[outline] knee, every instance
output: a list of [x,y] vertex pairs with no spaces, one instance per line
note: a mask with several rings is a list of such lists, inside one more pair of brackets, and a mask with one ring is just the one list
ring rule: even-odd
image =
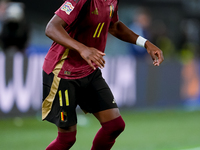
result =
[[76,131],[72,132],[68,132],[64,133],[58,132],[58,135],[57,140],[58,140],[60,144],[65,145],[68,147],[71,147],[76,141]]
[[126,125],[125,124],[124,120],[122,118],[119,124],[119,129],[122,133],[124,130]]
[[116,130],[112,133],[118,135],[122,132],[124,131],[125,127],[125,123],[121,116],[118,118],[117,119],[115,122],[115,126],[114,130]]
[[102,123],[102,127],[105,131],[106,130],[110,132],[110,134],[117,136],[122,132],[124,131],[125,127],[125,123],[121,116],[108,122]]
[[48,150],[58,150],[56,149],[63,150],[67,150],[71,148],[75,142],[76,140],[76,131],[72,132],[58,132],[58,135],[56,139],[50,143],[50,145],[45,149]]
[[[75,134],[74,133],[70,133],[70,135],[68,134],[62,133],[58,133],[58,137],[53,141],[50,143],[46,149],[47,150],[59,150],[57,149],[62,150],[67,150],[71,148],[75,142],[76,140]],[[72,134],[74,135],[71,135]]]

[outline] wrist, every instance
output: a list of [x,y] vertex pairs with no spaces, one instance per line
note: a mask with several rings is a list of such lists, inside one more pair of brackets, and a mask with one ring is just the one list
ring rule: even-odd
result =
[[86,46],[83,44],[76,41],[76,43],[73,48],[75,50],[80,54],[82,53],[85,48],[86,50]]
[[145,48],[146,47],[145,44],[147,40],[148,39],[143,38],[142,36],[138,36],[137,40],[136,41],[136,45],[140,46]]

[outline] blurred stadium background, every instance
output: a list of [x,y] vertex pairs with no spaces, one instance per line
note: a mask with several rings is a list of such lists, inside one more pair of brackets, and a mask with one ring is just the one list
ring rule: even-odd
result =
[[[119,13],[120,20],[128,26],[135,32],[147,38],[163,50],[166,59],[160,67],[153,67],[151,60],[144,50],[124,42],[117,40],[109,35],[106,50],[106,66],[102,71],[105,78],[113,92],[127,125],[125,132],[119,138],[112,150],[200,150],[200,64],[199,60],[200,48],[200,0],[120,0]],[[1,0],[0,5],[0,114],[0,149],[3,150],[13,149],[20,150],[44,149],[56,136],[56,128],[52,124],[41,121],[42,78],[42,66],[43,60],[52,42],[44,35],[45,26],[58,8],[63,2],[62,0],[50,0],[46,1],[36,0],[15,0],[11,1]],[[90,115],[85,115],[78,109],[78,129],[77,142],[72,149],[84,150],[88,150],[91,145],[92,139],[99,127],[98,122]]]

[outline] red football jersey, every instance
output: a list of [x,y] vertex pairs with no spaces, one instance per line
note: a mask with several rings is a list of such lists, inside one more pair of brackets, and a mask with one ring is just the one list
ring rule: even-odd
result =
[[[76,27],[69,33],[71,37],[84,44],[89,47],[93,47],[103,52],[104,52],[106,44],[108,31],[110,24],[118,21],[118,4],[117,0],[91,0],[91,1],[87,8],[83,13],[84,13],[83,17]],[[82,78],[88,75],[94,71],[88,64],[80,55],[77,51],[69,49],[58,44],[54,42],[53,43],[46,56],[43,66],[44,71],[49,74],[53,71],[55,73],[61,78],[68,79],[75,79]],[[66,28],[66,32],[70,30],[70,26],[76,19],[78,15],[84,4],[88,0],[66,0],[64,3],[55,13],[57,15],[65,21],[69,25]]]

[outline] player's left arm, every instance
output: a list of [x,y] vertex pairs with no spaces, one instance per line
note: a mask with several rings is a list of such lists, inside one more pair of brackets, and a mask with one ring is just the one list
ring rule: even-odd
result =
[[[127,42],[134,44],[136,44],[137,38],[138,40],[139,35],[138,35],[131,30],[124,24],[120,21],[118,21],[116,22],[111,24],[109,28],[109,33],[121,40]],[[156,46],[154,44],[147,40],[144,44],[144,46],[147,50],[148,54],[149,53],[153,60],[153,64],[156,66],[158,66],[162,63],[164,59],[162,51]]]

